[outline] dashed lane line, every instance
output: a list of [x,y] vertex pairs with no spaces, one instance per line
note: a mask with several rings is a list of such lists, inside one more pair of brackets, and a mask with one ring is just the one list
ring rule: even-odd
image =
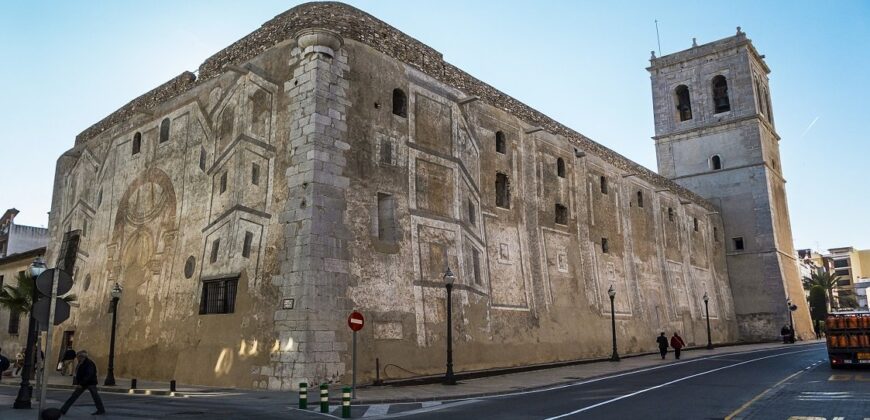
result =
[[768,394],[770,392],[789,380],[821,364],[824,361],[819,361],[805,368],[800,370],[778,382],[765,390],[744,404],[732,413],[725,417],[725,420],[731,420]]

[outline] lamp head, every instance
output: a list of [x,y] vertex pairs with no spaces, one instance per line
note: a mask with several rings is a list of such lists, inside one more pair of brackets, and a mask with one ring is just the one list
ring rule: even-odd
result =
[[615,297],[616,293],[616,292],[614,289],[612,284],[611,284],[607,292],[610,297],[613,298]]
[[30,273],[32,278],[36,278],[46,270],[46,266],[44,261],[42,257],[36,257],[30,266]]
[[121,297],[122,291],[122,287],[117,283],[115,283],[110,292],[112,298],[117,299]]
[[707,292],[705,290],[705,294],[703,296],[703,300],[706,304],[709,300],[709,297]]
[[454,283],[456,279],[455,275],[453,274],[451,270],[448,265],[445,273],[443,277],[446,284],[452,286]]

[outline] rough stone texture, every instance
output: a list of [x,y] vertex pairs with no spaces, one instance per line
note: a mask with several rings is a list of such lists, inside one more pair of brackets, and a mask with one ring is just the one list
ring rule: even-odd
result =
[[[738,30],[735,36],[651,60],[650,72],[652,77],[657,153],[660,173],[710,200],[721,214],[724,224],[723,241],[727,248],[728,270],[742,337],[753,340],[774,338],[782,325],[790,323],[786,300],[790,295],[799,309],[794,314],[796,330],[801,337],[810,338],[814,335],[802,288],[792,239],[778,144],[769,97],[768,68],[745,34]],[[712,79],[720,74],[727,79],[730,110],[716,113],[713,100]],[[676,105],[675,89],[682,84],[689,88],[692,107],[692,119],[680,121]],[[742,236],[745,248],[736,250],[732,239]],[[712,158],[719,155],[722,166],[720,170],[713,169]]]
[[[613,284],[620,352],[653,351],[657,332],[679,330],[690,343],[707,343],[702,295],[709,293],[714,341],[735,341],[738,331],[723,247],[713,236],[725,228],[710,202],[618,155],[443,62],[439,53],[356,9],[336,3],[314,3],[293,8],[204,62],[197,79],[158,88],[88,129],[58,161],[50,223],[50,255],[55,254],[64,231],[91,225],[82,243],[75,290],[83,302],[66,328],[77,331],[78,343],[104,365],[108,338],[108,290],[115,281],[126,288],[119,307],[118,375],[205,384],[285,389],[308,383],[349,381],[351,337],[344,320],[352,308],[364,312],[369,325],[358,335],[360,381],[373,380],[378,357],[386,377],[439,373],[444,367],[445,313],[444,269],[449,266],[458,277],[454,293],[454,345],[457,371],[609,355],[610,311],[607,288]],[[235,309],[231,314],[198,314],[203,280],[239,278]],[[496,178],[507,178],[508,205],[496,206]],[[403,90],[407,114],[392,113],[393,89]],[[160,142],[160,128],[167,117],[171,123],[168,141]],[[506,153],[495,151],[496,132],[504,133]],[[196,267],[189,279],[183,272],[192,256]],[[95,279],[88,289],[80,280],[85,274]],[[133,154],[133,145],[141,135],[141,151]],[[556,208],[566,211],[556,224]]]

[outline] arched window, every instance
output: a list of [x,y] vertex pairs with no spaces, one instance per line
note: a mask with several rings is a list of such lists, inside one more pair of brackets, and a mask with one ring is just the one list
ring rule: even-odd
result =
[[557,175],[562,178],[565,178],[565,163],[563,159],[561,158],[557,158]]
[[721,170],[722,166],[721,159],[719,155],[713,155],[710,160],[712,170]]
[[690,95],[689,88],[685,85],[679,85],[675,90],[676,102],[676,106],[679,115],[680,121],[686,121],[692,119],[692,115]]
[[161,121],[160,130],[159,143],[163,143],[169,140],[170,132],[170,118],[166,118]]
[[403,90],[397,88],[393,90],[392,99],[392,112],[396,115],[402,117],[407,117],[407,97]]
[[497,131],[495,137],[496,137],[496,141],[495,146],[496,144],[496,150],[498,153],[505,154],[506,152],[506,141],[504,133],[501,131]]
[[132,155],[135,155],[139,153],[141,149],[141,134],[140,132],[136,132],[133,137],[132,144]]
[[727,81],[725,77],[721,75],[717,75],[712,80],[712,84],[714,108],[715,113],[718,113],[730,111],[730,103],[728,93]]

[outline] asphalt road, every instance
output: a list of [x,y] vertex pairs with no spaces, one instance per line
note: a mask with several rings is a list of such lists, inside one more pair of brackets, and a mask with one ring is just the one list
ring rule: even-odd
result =
[[[870,370],[832,370],[828,367],[824,345],[815,344],[691,359],[535,391],[468,400],[353,407],[353,417],[364,418],[462,419],[736,419],[846,420],[870,418]],[[187,398],[169,398],[102,394],[111,418],[236,419],[322,419],[330,417],[316,412],[316,405],[305,411],[294,409],[295,401],[283,401],[283,397],[264,393],[230,391]],[[67,418],[88,418],[93,408],[89,395],[84,394]],[[14,388],[1,387],[0,401],[5,407],[15,397]],[[49,399],[61,402],[69,395],[69,391],[50,391]],[[340,415],[339,406],[330,408],[334,415]],[[5,418],[11,413],[0,409],[0,418]]]

